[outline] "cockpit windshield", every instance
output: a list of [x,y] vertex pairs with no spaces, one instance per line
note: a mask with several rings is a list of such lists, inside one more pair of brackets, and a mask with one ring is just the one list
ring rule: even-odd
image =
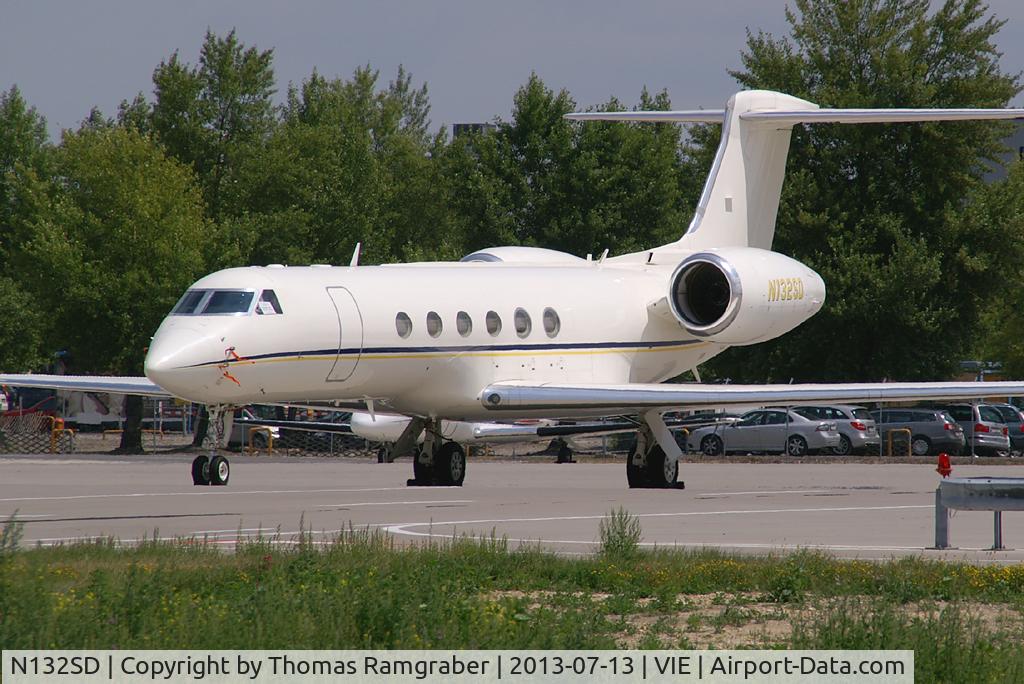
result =
[[172,311],[172,315],[188,315],[197,313],[198,308],[205,296],[208,294],[208,290],[188,290],[180,299]]
[[[172,311],[172,315],[243,315],[252,313],[252,306],[257,292],[253,290],[219,290],[194,289],[186,291]],[[255,312],[263,315],[270,314],[282,314],[282,308],[273,290],[263,290],[256,302]]]
[[255,295],[254,291],[236,290],[188,290],[172,311],[172,314],[181,315],[205,315],[246,314],[250,312],[250,308]]
[[216,290],[212,294],[202,310],[202,314],[223,314],[248,313],[250,305],[253,299],[254,293],[250,291]]

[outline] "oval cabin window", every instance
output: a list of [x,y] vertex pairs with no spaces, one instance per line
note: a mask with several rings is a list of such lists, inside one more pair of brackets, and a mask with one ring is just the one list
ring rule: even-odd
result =
[[556,311],[551,308],[545,308],[543,315],[543,324],[545,332],[547,336],[553,338],[557,336],[560,330],[560,319]]
[[502,328],[502,324],[500,316],[495,311],[488,311],[485,318],[486,327],[488,332],[491,336],[497,336],[500,332]]
[[442,321],[439,315],[435,312],[432,311],[427,314],[426,321],[427,331],[430,336],[436,338],[441,334],[443,327]]
[[397,333],[403,339],[408,338],[412,330],[412,325],[410,317],[404,312],[397,313],[395,324]]
[[463,311],[459,311],[456,317],[456,325],[458,333],[463,337],[466,337],[470,335],[472,331],[472,321],[468,313]]
[[516,332],[519,337],[524,338],[528,336],[532,329],[532,323],[529,314],[525,309],[517,308],[514,313],[514,324]]

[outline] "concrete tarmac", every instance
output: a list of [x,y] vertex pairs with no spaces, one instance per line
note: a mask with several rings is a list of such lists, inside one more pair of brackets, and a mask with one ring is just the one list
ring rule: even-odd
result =
[[[537,543],[562,553],[591,553],[597,549],[599,520],[620,506],[641,518],[645,546],[710,548],[749,553],[782,553],[802,548],[817,549],[842,557],[877,559],[908,555],[986,563],[1016,563],[1024,560],[1024,515],[1009,512],[1003,516],[1004,551],[992,551],[993,513],[956,511],[950,523],[952,550],[934,551],[934,494],[939,478],[931,465],[859,464],[681,463],[682,490],[631,490],[626,487],[624,463],[470,462],[464,487],[441,488],[406,487],[412,463],[380,464],[363,460],[233,456],[228,487],[194,487],[189,476],[190,455],[119,456],[77,456],[0,456],[0,519],[16,518],[25,523],[22,545],[53,544],[112,537],[128,544],[146,538],[200,538],[232,548],[239,537],[264,536],[288,544],[303,526],[317,543],[328,543],[341,528],[378,527],[402,542],[466,535],[505,536],[512,544]],[[1024,476],[1024,469],[1014,466],[956,466],[954,475]]]

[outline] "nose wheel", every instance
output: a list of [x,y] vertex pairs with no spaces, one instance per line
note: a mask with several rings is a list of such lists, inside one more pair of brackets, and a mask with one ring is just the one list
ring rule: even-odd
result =
[[227,458],[219,455],[219,449],[226,431],[225,421],[230,424],[233,415],[229,412],[224,411],[224,407],[209,407],[210,424],[213,435],[208,435],[210,455],[198,455],[191,464],[191,473],[193,484],[197,486],[223,486],[228,484],[230,477],[230,464]]

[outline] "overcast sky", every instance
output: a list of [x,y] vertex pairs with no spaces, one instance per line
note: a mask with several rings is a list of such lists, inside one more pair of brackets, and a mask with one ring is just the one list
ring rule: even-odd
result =
[[[222,35],[235,28],[244,45],[272,49],[280,99],[289,82],[301,83],[316,67],[322,75],[348,77],[357,66],[368,64],[380,70],[383,83],[393,78],[399,64],[404,64],[417,84],[428,83],[433,126],[508,118],[514,92],[535,70],[550,88],[566,88],[582,107],[602,103],[612,95],[635,105],[643,85],[654,91],[667,89],[676,108],[719,107],[736,88],[726,69],[738,67],[747,29],[785,35],[784,0],[663,0],[567,2],[528,0],[489,2],[485,0],[293,0],[287,3],[262,0],[178,0],[174,2],[135,0],[0,0],[0,90],[17,83],[29,103],[48,119],[52,135],[62,127],[76,127],[94,105],[113,115],[119,102],[141,91],[151,100],[153,69],[177,49],[184,60],[195,65],[206,29]],[[989,0],[993,13],[1009,21],[998,36],[1005,72],[1024,70],[1024,0]]]

